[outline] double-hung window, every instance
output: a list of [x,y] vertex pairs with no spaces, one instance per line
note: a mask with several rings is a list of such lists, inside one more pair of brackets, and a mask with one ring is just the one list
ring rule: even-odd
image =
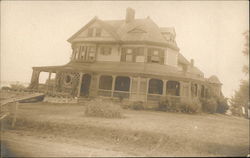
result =
[[103,46],[104,47],[100,47],[100,54],[102,55],[106,55],[104,56],[108,55],[111,55],[112,48],[111,47]]
[[151,63],[156,63],[163,64],[164,62],[164,50],[155,48],[148,48],[148,62]]
[[96,47],[92,46],[90,46],[88,50],[88,60],[90,61],[94,61],[95,59],[96,51]]

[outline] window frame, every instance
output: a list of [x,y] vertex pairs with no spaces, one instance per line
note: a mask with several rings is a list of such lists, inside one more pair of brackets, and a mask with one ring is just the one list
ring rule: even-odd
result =
[[[100,47],[100,54],[104,56],[107,56],[112,54],[112,47],[111,46],[102,46]],[[107,52],[106,54],[105,52]],[[105,50],[106,49],[106,51]],[[109,50],[107,51],[107,50]]]
[[[151,63],[164,64],[165,58],[164,53],[165,53],[164,49],[158,48],[148,48],[147,51],[147,63]],[[156,57],[160,60],[158,62],[154,62],[152,61],[152,57]],[[158,51],[158,55],[154,54],[155,51]]]

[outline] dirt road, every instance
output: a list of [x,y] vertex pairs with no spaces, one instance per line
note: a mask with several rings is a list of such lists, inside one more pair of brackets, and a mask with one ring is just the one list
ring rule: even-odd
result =
[[80,157],[78,156],[85,157],[91,157],[91,156],[95,157],[102,156],[132,156],[118,151],[109,150],[106,148],[100,148],[91,146],[75,144],[74,142],[62,142],[62,140],[55,140],[54,138],[46,137],[41,137],[33,136],[32,133],[29,133],[21,131],[22,132],[16,131],[9,131],[7,132],[3,132],[1,137],[4,138],[0,141],[2,141],[2,145],[1,150],[2,156],[29,157],[54,157],[52,156],[61,157]]

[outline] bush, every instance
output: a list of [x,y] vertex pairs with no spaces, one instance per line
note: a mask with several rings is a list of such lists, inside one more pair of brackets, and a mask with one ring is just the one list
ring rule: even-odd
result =
[[160,101],[158,105],[158,110],[163,111],[167,111],[171,112],[176,111],[176,106],[173,105],[171,99],[170,98],[166,98],[166,99]]
[[115,105],[112,101],[104,100],[99,98],[95,98],[97,99],[92,100],[87,103],[87,106],[85,111],[85,115],[88,116],[100,117],[111,118],[121,118],[122,116],[122,110],[120,106],[119,105]]
[[227,99],[222,97],[218,97],[217,100],[217,108],[216,112],[219,113],[225,114],[229,108],[229,105],[227,103]]
[[173,101],[169,98],[166,99],[159,102],[158,110],[162,111],[177,112],[184,112],[191,113],[200,112],[201,110],[201,104],[199,100],[197,99],[187,99],[180,101],[182,102],[174,101]]
[[12,84],[10,85],[11,89],[16,90],[25,90],[27,88],[23,85],[18,83],[14,84]]
[[217,105],[218,107],[217,102],[215,98],[210,98],[208,99],[201,99],[202,105],[202,109],[204,112],[215,113],[217,110]]
[[11,90],[11,88],[7,86],[4,86],[0,89],[3,90]]
[[182,112],[193,113],[201,112],[202,106],[200,101],[198,100],[200,99],[184,99],[186,100],[182,100],[180,108],[181,108]]
[[141,101],[134,101],[136,102],[132,102],[132,103],[129,107],[134,110],[143,110],[144,109],[143,102]]

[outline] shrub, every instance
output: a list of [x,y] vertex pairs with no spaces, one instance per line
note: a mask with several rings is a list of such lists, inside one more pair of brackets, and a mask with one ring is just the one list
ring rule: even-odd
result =
[[180,102],[176,100],[177,101],[174,101],[169,98],[166,99],[159,102],[158,110],[162,111],[177,112],[186,112],[191,113],[200,112],[201,110],[201,104],[199,100],[197,99],[187,99],[183,100]]
[[158,110],[163,111],[167,111],[171,112],[176,110],[176,107],[174,106],[173,105],[170,99],[171,98],[166,98],[163,100],[159,101],[158,106]]
[[200,99],[185,99],[181,101],[180,105],[181,105],[180,107],[182,111],[182,112],[193,113],[201,112],[202,106],[200,101],[198,100]]
[[27,88],[23,85],[18,83],[14,84],[12,84],[10,85],[11,89],[16,90],[25,90]]
[[122,110],[120,106],[115,104],[111,101],[105,100],[99,98],[95,98],[97,99],[92,100],[87,103],[87,106],[85,111],[85,115],[88,116],[100,117],[111,118],[121,118],[122,116]]
[[227,99],[223,97],[218,97],[217,100],[217,108],[216,112],[218,113],[222,113],[222,114],[226,113],[229,108],[229,106],[227,102]]
[[7,86],[4,86],[0,89],[3,90],[11,90],[11,88]]
[[132,102],[132,103],[129,107],[134,110],[143,110],[144,109],[143,102],[141,101],[134,101],[136,102]]
[[201,99],[202,105],[202,109],[204,112],[215,113],[217,109],[217,102],[215,98],[210,98],[208,99]]

